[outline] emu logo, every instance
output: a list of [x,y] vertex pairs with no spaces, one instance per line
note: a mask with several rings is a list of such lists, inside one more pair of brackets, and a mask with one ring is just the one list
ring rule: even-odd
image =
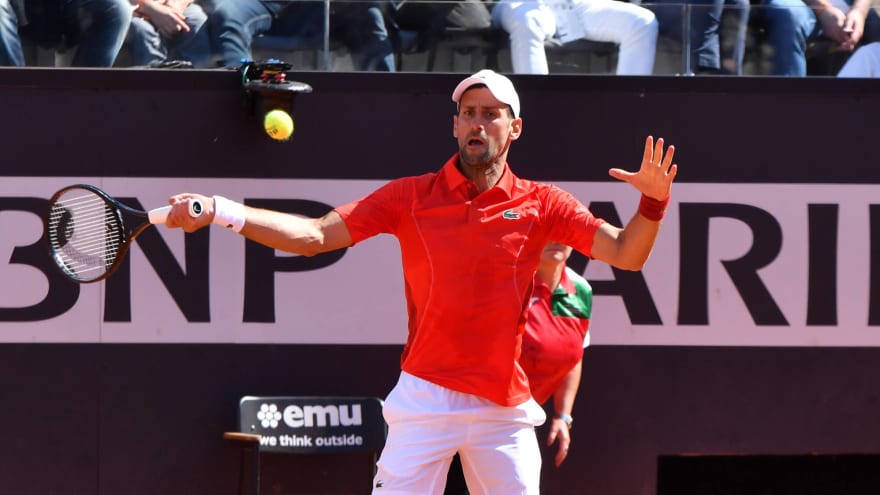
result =
[[321,427],[356,426],[363,425],[361,404],[344,405],[288,405],[283,412],[283,420],[290,428],[313,427]]

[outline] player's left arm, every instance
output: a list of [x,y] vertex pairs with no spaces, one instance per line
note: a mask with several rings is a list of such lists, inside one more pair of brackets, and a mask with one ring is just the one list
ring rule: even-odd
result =
[[652,136],[647,137],[641,167],[637,172],[629,172],[615,167],[608,172],[612,177],[630,184],[642,194],[639,210],[623,229],[606,223],[597,230],[592,247],[592,256],[618,268],[632,270],[640,270],[648,259],[660,229],[661,220],[670,197],[672,183],[677,173],[678,167],[673,162],[675,147],[670,145],[664,152],[664,140],[659,137],[655,143]]

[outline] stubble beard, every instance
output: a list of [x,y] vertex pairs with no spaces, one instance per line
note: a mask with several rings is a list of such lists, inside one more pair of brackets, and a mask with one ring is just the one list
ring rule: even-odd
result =
[[463,166],[475,171],[483,171],[495,168],[497,166],[501,166],[506,159],[507,152],[509,148],[509,143],[504,145],[501,150],[495,150],[491,144],[487,146],[485,151],[475,155],[467,150],[466,140],[464,144],[460,144],[459,149],[460,161]]
[[491,167],[495,161],[489,149],[479,154],[475,155],[471,154],[467,151],[465,146],[460,146],[460,160],[462,164],[468,168],[476,171],[485,170]]

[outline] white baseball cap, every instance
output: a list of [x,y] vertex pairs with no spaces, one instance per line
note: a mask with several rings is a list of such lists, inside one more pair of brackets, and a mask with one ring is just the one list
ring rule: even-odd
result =
[[512,82],[505,76],[488,69],[484,69],[462,80],[456,87],[452,95],[452,101],[459,104],[462,95],[466,90],[475,85],[481,84],[486,86],[496,99],[510,106],[513,111],[514,118],[520,117],[520,103],[518,95]]

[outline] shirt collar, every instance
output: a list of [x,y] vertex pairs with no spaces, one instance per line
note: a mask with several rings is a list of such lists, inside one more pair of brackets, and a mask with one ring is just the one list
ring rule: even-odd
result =
[[554,294],[561,294],[570,295],[575,293],[576,289],[571,279],[569,278],[568,273],[569,268],[566,266],[563,271],[558,285],[554,291]]
[[[460,157],[460,153],[456,153],[442,166],[441,173],[447,186],[451,191],[461,186],[470,181],[459,169],[457,165]],[[512,197],[517,177],[512,173],[507,162],[505,162],[499,181],[493,188],[501,191],[506,194],[508,199]]]

